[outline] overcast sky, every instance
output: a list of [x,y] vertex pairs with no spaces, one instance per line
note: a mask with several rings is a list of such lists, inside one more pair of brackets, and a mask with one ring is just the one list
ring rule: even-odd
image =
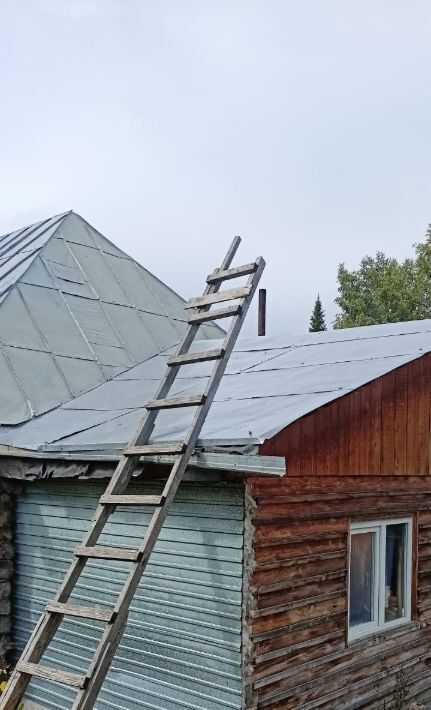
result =
[[[72,208],[185,297],[200,294],[204,275],[217,265],[235,233],[244,237],[239,264],[262,253],[268,263],[263,284],[268,290],[268,332],[305,331],[317,292],[321,295],[330,322],[335,315],[336,273],[340,260],[353,268],[365,254],[381,250],[399,258],[412,255],[412,243],[421,240],[431,215],[431,2],[423,0],[125,0],[0,0],[0,233]],[[246,329],[253,333],[256,325],[253,313]]]

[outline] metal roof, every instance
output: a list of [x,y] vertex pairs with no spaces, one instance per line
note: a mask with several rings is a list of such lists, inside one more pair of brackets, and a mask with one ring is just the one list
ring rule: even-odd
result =
[[0,303],[7,294],[29,267],[68,213],[64,213],[10,233],[0,236]]
[[[184,300],[158,279],[108,240],[76,213],[68,212],[0,237],[0,380],[3,386],[0,401],[0,424],[18,424],[74,398],[176,343],[186,328]],[[201,338],[220,337],[222,329],[210,324],[201,329]]]
[[[318,333],[247,339],[238,342],[201,434],[200,445],[217,452],[220,446],[243,447],[249,450],[304,415],[402,365],[431,351],[431,319]],[[72,454],[93,455],[119,451],[128,441],[146,402],[152,397],[166,363],[168,352],[149,358],[106,383],[42,416],[18,427],[0,429],[0,444],[64,455]],[[183,435],[194,411],[188,410],[161,412],[153,440],[178,441]],[[203,392],[211,362],[183,367],[171,394]],[[198,342],[195,349],[202,349]]]

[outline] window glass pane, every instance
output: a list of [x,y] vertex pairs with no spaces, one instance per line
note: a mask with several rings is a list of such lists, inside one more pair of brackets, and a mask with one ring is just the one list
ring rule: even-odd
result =
[[406,567],[407,523],[387,525],[386,531],[385,583],[385,622],[406,616],[406,581],[405,577]]
[[355,626],[374,621],[375,617],[374,600],[374,577],[375,533],[370,532],[352,534],[351,539],[350,582],[350,626]]

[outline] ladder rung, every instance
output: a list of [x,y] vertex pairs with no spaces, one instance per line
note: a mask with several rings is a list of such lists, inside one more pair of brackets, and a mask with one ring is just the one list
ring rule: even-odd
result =
[[171,398],[154,400],[149,402],[145,405],[147,409],[151,410],[156,409],[162,409],[193,406],[200,406],[204,404],[206,399],[205,395],[195,395],[197,396],[183,397],[173,397]]
[[193,353],[187,353],[180,355],[170,357],[167,362],[167,366],[174,366],[190,364],[220,359],[224,356],[225,350],[221,348],[211,350]]
[[246,298],[251,292],[252,287],[250,286],[243,287],[221,291],[216,293],[190,299],[183,308],[187,309],[212,305],[213,304],[231,300]]
[[100,546],[90,547],[84,545],[80,545],[75,550],[74,554],[79,557],[110,559],[114,560],[137,561],[139,557],[139,550],[131,550],[119,548],[105,547]]
[[115,614],[113,611],[99,608],[82,606],[65,603],[54,602],[50,602],[46,607],[47,612],[56,613],[72,616],[110,622],[115,618]]
[[185,445],[180,443],[178,444],[172,444],[144,445],[140,445],[128,447],[123,451],[123,455],[128,456],[135,456],[139,457],[144,456],[169,455],[178,455],[184,452]]
[[72,686],[80,688],[85,688],[88,682],[88,678],[86,676],[82,676],[61,670],[48,667],[37,664],[24,661],[19,661],[15,669],[19,672]]
[[242,311],[241,304],[236,306],[230,306],[223,308],[205,312],[195,314],[190,316],[188,320],[188,324],[198,324],[220,319],[222,318],[240,315]]
[[165,499],[163,496],[141,495],[102,495],[100,499],[100,504],[129,505],[159,506],[163,505]]
[[257,262],[246,264],[241,266],[230,269],[224,270],[220,270],[219,272],[215,272],[207,277],[207,283],[210,284],[218,283],[221,281],[227,280],[247,275],[254,273],[257,269]]

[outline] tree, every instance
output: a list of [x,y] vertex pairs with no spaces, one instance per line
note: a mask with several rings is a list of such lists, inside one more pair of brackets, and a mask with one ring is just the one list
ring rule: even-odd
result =
[[335,301],[341,310],[337,315],[334,324],[334,328],[343,328],[420,319],[431,317],[431,225],[429,225],[424,242],[415,245],[415,258],[399,262],[393,258],[387,257],[379,251],[374,258],[369,256],[363,258],[358,269],[350,271],[341,263],[338,269],[338,296]]
[[317,332],[326,330],[325,317],[325,313],[323,309],[319,294],[318,293],[315,303],[313,311],[310,319],[310,323],[309,332]]

